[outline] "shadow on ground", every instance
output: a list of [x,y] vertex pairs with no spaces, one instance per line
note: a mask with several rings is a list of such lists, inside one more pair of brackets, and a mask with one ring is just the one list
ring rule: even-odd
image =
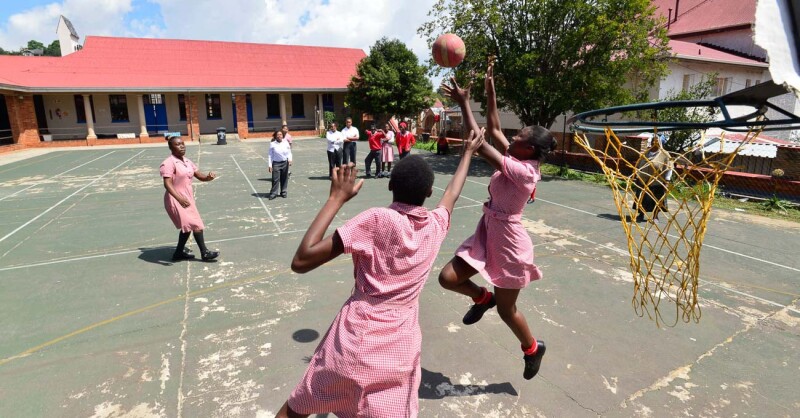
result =
[[453,384],[451,379],[438,372],[432,372],[422,367],[422,376],[419,391],[419,398],[424,399],[442,399],[446,397],[471,396],[486,394],[507,394],[513,396],[519,395],[510,382],[489,384],[487,385],[471,385]]
[[155,247],[153,248],[138,248],[141,252],[138,257],[140,259],[147,262],[166,266],[170,266],[174,263],[171,260],[172,256],[175,251],[175,247]]

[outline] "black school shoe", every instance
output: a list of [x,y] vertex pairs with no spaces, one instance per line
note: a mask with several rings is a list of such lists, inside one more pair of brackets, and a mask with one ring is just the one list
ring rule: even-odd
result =
[[493,293],[489,302],[484,304],[474,304],[468,311],[463,318],[462,322],[466,325],[471,325],[480,321],[485,312],[492,308],[496,306],[496,299]]
[[210,261],[215,259],[221,254],[217,251],[207,251],[202,254],[202,260],[205,261]]
[[524,363],[525,363],[523,376],[526,380],[530,380],[538,373],[542,359],[546,351],[546,347],[544,341],[538,339],[537,344],[537,351],[532,355],[523,355]]

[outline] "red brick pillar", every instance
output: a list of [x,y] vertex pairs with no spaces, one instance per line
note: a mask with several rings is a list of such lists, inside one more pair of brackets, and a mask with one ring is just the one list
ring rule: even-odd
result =
[[187,130],[191,140],[193,141],[199,139],[200,133],[198,100],[196,95],[187,94],[185,98],[186,114],[188,115],[187,122]]
[[235,102],[237,118],[236,122],[237,132],[239,139],[247,139],[249,132],[247,116],[246,98],[246,94],[235,94]]
[[6,104],[12,133],[15,143],[23,147],[33,147],[38,146],[40,140],[34,105],[33,95],[9,95],[5,96]]

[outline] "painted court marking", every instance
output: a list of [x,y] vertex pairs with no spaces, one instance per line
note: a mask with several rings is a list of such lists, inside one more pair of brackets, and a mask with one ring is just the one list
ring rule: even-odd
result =
[[[242,169],[237,161],[232,154],[231,157],[242,175],[245,179],[249,185],[251,189],[256,196],[260,196],[258,192],[255,188],[252,183]],[[272,215],[270,211],[265,204],[262,198],[258,197],[259,202],[266,212],[272,221],[278,231],[281,232],[281,229]]]
[[[90,163],[107,156],[115,152],[116,151],[112,151],[108,153],[94,159],[85,163],[70,169],[63,172],[50,177],[49,179],[53,179],[60,176],[68,173],[84,166]],[[15,196],[20,193],[31,188],[37,186],[43,182],[39,182],[31,185],[27,187],[12,194],[0,198],[0,202],[8,198]]]
[[0,242],[4,241],[33,222],[37,220],[69,199],[80,192],[102,179],[107,175],[144,152],[143,150],[116,166],[105,173],[101,176],[90,182],[55,204],[43,212],[19,227],[4,236],[5,237],[0,238]]

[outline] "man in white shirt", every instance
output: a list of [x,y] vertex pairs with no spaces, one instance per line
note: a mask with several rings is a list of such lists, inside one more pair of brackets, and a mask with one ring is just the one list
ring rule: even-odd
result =
[[349,117],[345,120],[346,126],[341,132],[345,139],[343,150],[343,164],[346,165],[350,163],[356,164],[356,154],[357,142],[359,139],[359,131],[356,127],[352,126],[352,119]]
[[280,196],[286,198],[287,194],[289,167],[292,163],[292,156],[291,147],[289,143],[283,139],[283,133],[280,131],[275,131],[273,135],[273,141],[271,142],[268,157],[268,163],[269,171],[272,175],[272,187],[269,196],[269,200],[275,199],[278,194],[278,189],[280,186]]
[[345,139],[343,134],[337,130],[337,126],[336,122],[332,122],[326,134],[327,144],[327,153],[329,165],[329,178],[332,178],[332,173],[333,167],[340,167],[342,164],[342,149]]

